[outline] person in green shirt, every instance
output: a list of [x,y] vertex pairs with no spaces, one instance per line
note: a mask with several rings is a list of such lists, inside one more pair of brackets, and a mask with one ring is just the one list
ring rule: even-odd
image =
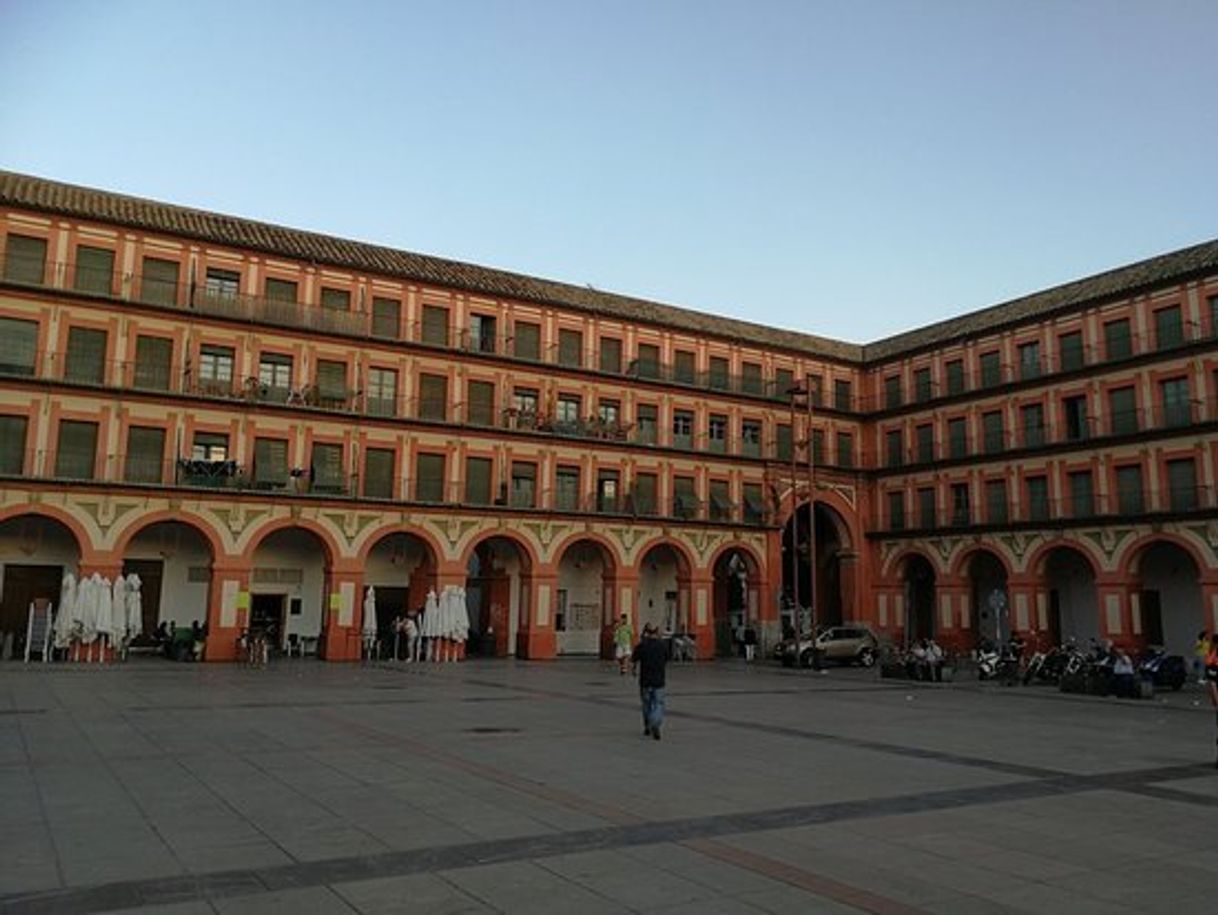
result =
[[613,631],[614,653],[619,665],[619,675],[626,675],[629,669],[629,665],[633,648],[633,631],[627,614],[623,613]]

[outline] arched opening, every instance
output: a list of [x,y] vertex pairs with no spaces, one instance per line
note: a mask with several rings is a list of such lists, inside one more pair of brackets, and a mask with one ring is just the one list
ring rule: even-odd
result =
[[1207,629],[1197,564],[1189,553],[1177,544],[1165,541],[1155,541],[1140,554],[1137,567],[1137,578],[1139,585],[1138,601],[1140,610],[1142,635],[1147,644],[1164,646],[1169,653],[1189,656],[1198,631]]
[[1010,618],[1006,568],[993,553],[981,549],[972,556],[968,565],[971,595],[971,630],[976,641],[988,640],[997,643],[1005,641],[1010,635]]
[[904,579],[906,612],[905,633],[908,642],[936,637],[936,593],[935,589],[936,577],[934,569],[929,560],[919,554],[912,554],[904,560]]
[[847,601],[843,597],[842,578],[842,561],[844,553],[851,549],[847,525],[838,512],[824,504],[816,504],[814,534],[816,558],[814,575],[811,560],[809,503],[803,503],[785,524],[782,542],[782,619],[784,631],[794,626],[793,608],[797,600],[802,610],[800,630],[807,633],[814,625],[819,628],[843,624]]
[[731,548],[720,554],[713,567],[713,611],[715,646],[715,655],[723,657],[742,653],[744,630],[748,627],[756,627],[760,593],[759,567],[753,555],[747,550]]
[[1100,634],[1099,609],[1095,573],[1091,563],[1077,550],[1066,547],[1058,547],[1050,551],[1044,560],[1044,580],[1047,591],[1046,626],[1052,645],[1059,645],[1071,640],[1080,645],[1086,645]]
[[602,652],[602,637],[605,627],[613,622],[613,584],[615,576],[615,565],[612,556],[604,546],[592,539],[581,539],[567,546],[559,560],[554,622],[556,638],[556,650],[559,655],[578,655],[599,656]]
[[520,620],[528,611],[528,597],[531,580],[531,567],[528,552],[510,537],[493,536],[478,543],[467,562],[466,603],[470,629],[467,650],[471,655],[506,656],[513,653]]
[[81,559],[81,548],[74,533],[60,521],[43,515],[27,514],[0,521],[0,560],[3,585],[0,594],[0,657],[13,656],[24,651],[29,608],[35,601],[47,601],[58,610],[61,584],[65,572],[76,573]]
[[423,538],[404,531],[395,531],[379,538],[369,549],[364,565],[364,585],[374,587],[378,637],[386,652],[396,652],[397,659],[404,659],[407,647],[400,638],[395,642],[394,621],[400,616],[421,611],[424,607],[428,590],[436,586],[437,559],[431,546]]
[[276,649],[305,640],[305,644],[317,644],[322,637],[330,559],[326,544],[316,533],[300,527],[288,527],[272,532],[260,541],[254,551],[250,583],[250,601],[245,624],[251,635],[260,633],[267,637],[269,645]]
[[641,559],[639,571],[639,611],[638,625],[640,629],[651,622],[663,632],[688,632],[690,628],[688,598],[690,571],[684,555],[670,544],[660,543],[651,547]]
[[123,576],[139,575],[142,611],[141,632],[132,639],[134,645],[149,644],[154,631],[162,621],[169,627],[207,624],[210,601],[211,568],[214,558],[211,543],[197,528],[183,522],[164,521],[152,524],[138,531],[128,542],[123,552]]

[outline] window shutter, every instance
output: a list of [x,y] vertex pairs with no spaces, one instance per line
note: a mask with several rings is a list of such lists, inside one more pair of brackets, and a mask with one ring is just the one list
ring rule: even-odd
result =
[[634,509],[637,514],[647,516],[654,515],[656,511],[657,476],[653,474],[641,473],[635,476],[634,485]]
[[696,517],[698,510],[697,502],[695,494],[694,481],[693,477],[676,476],[674,480],[674,495],[672,517],[686,519]]
[[493,383],[477,381],[469,381],[468,388],[467,421],[471,424],[489,426],[494,424],[494,405],[495,387]]
[[156,304],[173,305],[177,304],[177,293],[179,266],[177,262],[146,256],[143,261],[143,274],[141,286],[141,297],[143,301]]
[[731,501],[728,481],[716,480],[711,480],[709,489],[712,520],[726,521],[731,520],[734,506]]
[[765,518],[765,509],[762,486],[754,483],[744,483],[743,492],[746,523],[762,523]]
[[491,503],[492,460],[487,458],[479,458],[469,457],[466,462],[466,503],[476,505],[484,505]]
[[265,284],[265,298],[269,301],[291,304],[296,304],[298,300],[298,288],[296,282],[268,277]]
[[622,345],[620,340],[613,338],[600,338],[600,371],[608,373],[621,374]]
[[399,337],[400,331],[400,303],[396,300],[378,297],[374,297],[372,307],[372,334],[375,336],[395,339]]
[[1,415],[0,420],[0,474],[21,475],[24,469],[24,459],[28,422],[27,418],[23,416]]
[[417,463],[416,500],[422,502],[434,502],[438,503],[444,501],[444,488],[445,456],[440,454],[420,453],[417,457]]
[[420,419],[443,421],[447,421],[447,377],[425,374],[420,376],[420,399],[418,415]]
[[254,483],[259,488],[279,488],[286,485],[287,477],[287,440],[259,438],[255,442],[254,471]]
[[345,363],[323,360],[319,360],[317,367],[317,384],[319,396],[325,400],[345,399],[347,392],[346,385],[347,367]]
[[38,326],[37,322],[7,318],[0,318],[0,374],[27,376],[32,376],[35,370]]
[[163,465],[166,430],[160,428],[132,426],[128,429],[127,452],[125,466],[125,478],[127,482],[159,483],[163,482]]
[[730,387],[729,366],[729,361],[721,357],[711,357],[709,363],[709,384],[711,388],[718,390],[726,390]]
[[345,490],[342,456],[343,450],[341,444],[327,443],[315,443],[313,446],[311,468],[312,474],[312,489],[316,491],[340,493]]
[[368,448],[365,453],[364,493],[365,497],[389,499],[393,498],[393,486],[395,455],[392,449]]
[[96,423],[64,420],[60,423],[59,428],[55,470],[57,477],[73,479],[94,479],[96,458],[98,427]]
[[578,367],[582,365],[582,335],[579,331],[566,329],[559,329],[559,364],[565,366]]
[[107,331],[77,327],[71,327],[69,331],[64,369],[64,380],[93,384],[103,384],[104,375],[107,339]]
[[422,311],[422,342],[439,346],[448,346],[448,323],[449,313],[447,308],[430,305],[424,305]]
[[518,358],[536,361],[540,360],[540,327],[536,324],[521,322],[516,322],[514,333],[514,354]]
[[350,291],[324,287],[321,289],[321,304],[324,309],[336,311],[350,312]]
[[74,290],[82,292],[105,295],[109,295],[112,288],[114,264],[114,252],[108,249],[79,245],[76,250],[76,259],[74,279]]
[[170,388],[172,349],[172,340],[158,337],[138,336],[136,345],[135,387],[166,391]]
[[43,239],[26,236],[10,234],[6,242],[6,256],[4,268],[4,279],[14,282],[40,285],[44,282],[47,242]]

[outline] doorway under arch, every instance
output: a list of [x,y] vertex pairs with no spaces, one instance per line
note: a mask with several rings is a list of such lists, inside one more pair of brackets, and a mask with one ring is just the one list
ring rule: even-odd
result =
[[602,544],[589,537],[570,543],[563,551],[559,560],[554,622],[556,639],[556,653],[560,655],[599,656],[603,654],[605,629],[612,627],[614,610],[613,598],[616,567],[612,555]]
[[1044,583],[1047,590],[1046,628],[1052,645],[1060,645],[1071,640],[1084,647],[1093,639],[1098,639],[1100,632],[1099,606],[1095,572],[1091,563],[1078,550],[1068,547],[1055,547],[1044,559]]
[[179,521],[161,521],[138,530],[127,543],[123,551],[122,573],[126,576],[139,575],[142,613],[141,632],[133,638],[134,645],[147,644],[159,624],[163,622],[170,626],[207,625],[211,595],[211,569],[214,559],[212,544],[194,525]]
[[62,522],[47,515],[31,513],[13,517],[0,522],[0,561],[2,565],[3,587],[0,593],[0,645],[11,644],[14,657],[24,650],[30,603],[45,599],[57,610],[59,605],[61,584],[65,572],[77,573],[82,556],[81,546],[72,530]]
[[261,539],[253,551],[250,581],[250,603],[244,625],[251,635],[262,633],[276,651],[300,640],[317,641],[324,646],[326,600],[331,564],[330,552],[324,540],[317,533],[302,527],[291,526],[274,530]]
[[436,586],[437,559],[433,549],[425,539],[407,531],[393,531],[382,536],[373,543],[367,554],[364,565],[364,585],[375,587],[378,639],[391,651],[395,650],[400,658],[405,650],[400,638],[395,641],[393,623],[399,615],[418,612],[424,607],[428,590]]
[[689,563],[683,553],[671,544],[661,542],[651,547],[639,561],[639,594],[638,625],[640,630],[650,622],[663,632],[687,632],[690,628],[688,598],[690,575]]
[[722,657],[739,654],[744,628],[758,625],[757,616],[760,595],[760,567],[750,551],[738,548],[729,548],[718,556],[713,569],[713,610],[715,654]]
[[920,554],[914,553],[905,558],[903,565],[903,575],[905,594],[906,617],[904,629],[907,642],[911,643],[924,638],[929,639],[936,637],[936,574],[930,561]]
[[1170,653],[1183,655],[1189,659],[1198,631],[1211,628],[1206,623],[1198,566],[1192,556],[1182,547],[1172,542],[1159,540],[1151,543],[1138,555],[1136,576],[1140,586],[1138,595],[1141,620],[1142,636],[1148,644],[1163,646]]
[[978,550],[970,559],[968,565],[971,599],[971,630],[976,643],[986,640],[1002,644],[1010,635],[1010,612],[1006,568],[996,555],[986,550]]
[[503,657],[514,653],[521,620],[529,613],[528,596],[532,578],[529,552],[511,537],[495,535],[480,541],[470,554],[466,568],[466,605],[470,630],[467,650],[472,654]]
[[845,521],[835,509],[822,503],[816,503],[814,536],[816,557],[814,576],[809,544],[810,514],[809,503],[803,502],[784,526],[782,537],[782,621],[784,630],[794,626],[793,608],[797,599],[802,611],[800,621],[800,631],[842,624],[847,609],[842,586],[842,557],[852,546]]

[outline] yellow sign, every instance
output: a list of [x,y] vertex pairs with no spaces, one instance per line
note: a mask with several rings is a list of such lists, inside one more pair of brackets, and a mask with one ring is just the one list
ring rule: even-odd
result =
[[330,595],[329,607],[331,611],[337,612],[341,610],[342,606],[342,596],[340,592],[335,592]]
[[236,596],[236,609],[241,610],[246,610],[250,609],[251,601],[251,595],[249,591],[239,591]]

